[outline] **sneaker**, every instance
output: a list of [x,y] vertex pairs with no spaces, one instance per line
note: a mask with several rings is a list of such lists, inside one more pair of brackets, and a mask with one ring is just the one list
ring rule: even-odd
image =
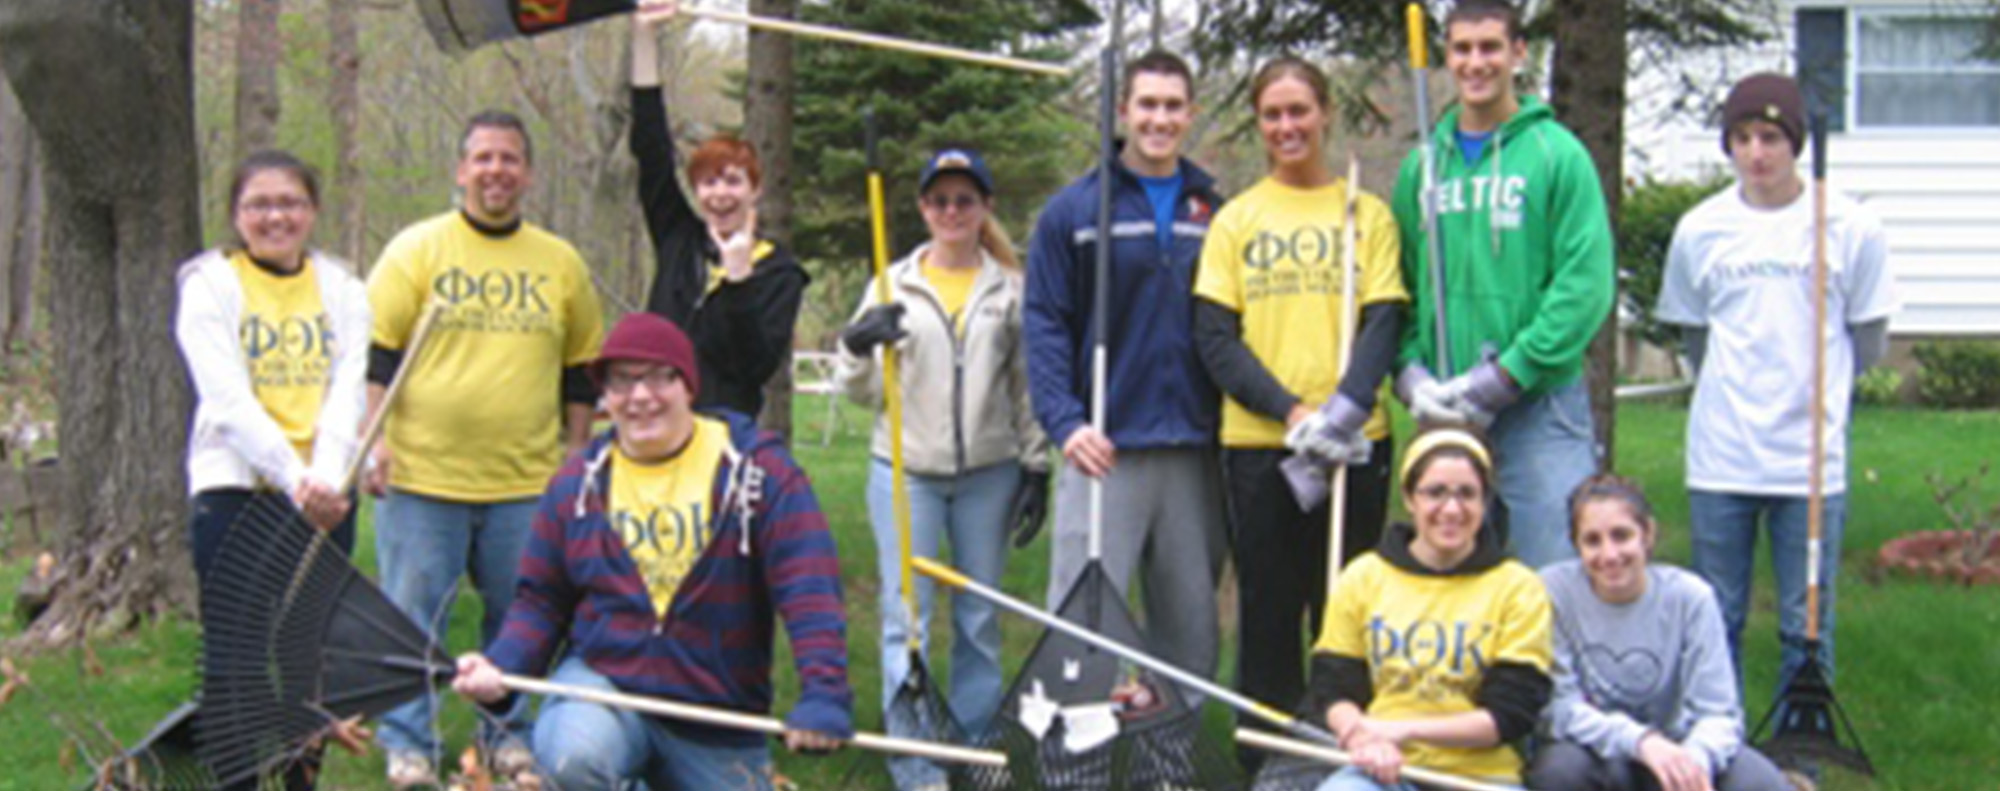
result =
[[509,740],[492,753],[490,763],[494,775],[499,778],[514,778],[533,769],[535,765],[535,760],[530,750],[517,741]]
[[434,767],[430,759],[421,753],[402,751],[389,753],[386,775],[392,789],[406,789],[425,786],[436,786],[438,781]]
[[1784,778],[1795,791],[1817,791],[1818,786],[1816,780],[1806,772],[1793,769],[1786,769],[1781,773]]

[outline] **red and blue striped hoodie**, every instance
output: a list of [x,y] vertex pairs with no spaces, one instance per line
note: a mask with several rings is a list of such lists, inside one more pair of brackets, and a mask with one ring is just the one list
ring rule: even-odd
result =
[[[852,736],[852,692],[847,680],[845,623],[836,546],[808,480],[773,433],[759,431],[750,420],[734,413],[717,412],[730,425],[731,445],[714,478],[716,511],[706,549],[681,583],[664,617],[657,613],[634,562],[604,513],[610,489],[610,431],[594,439],[583,453],[569,458],[544,492],[520,566],[517,595],[487,655],[503,672],[545,676],[561,644],[624,691],[760,714],[770,711],[774,614],[783,616],[800,680],[801,696],[785,720],[789,727],[847,737]],[[676,723],[675,729],[712,743],[750,745],[761,743],[761,735]]]

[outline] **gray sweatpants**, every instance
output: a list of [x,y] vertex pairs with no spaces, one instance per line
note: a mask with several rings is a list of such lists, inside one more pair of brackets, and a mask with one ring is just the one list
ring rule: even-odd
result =
[[[1160,652],[1159,658],[1203,678],[1214,678],[1220,641],[1216,589],[1226,552],[1222,481],[1215,448],[1119,449],[1114,469],[1104,480],[1102,567],[1122,595],[1129,595],[1135,571],[1141,575],[1144,612],[1140,619],[1149,640]],[[1059,477],[1055,504],[1050,584],[1046,606],[1057,610],[1088,562],[1089,478],[1066,464]],[[1186,690],[1185,698],[1198,707],[1203,697]]]

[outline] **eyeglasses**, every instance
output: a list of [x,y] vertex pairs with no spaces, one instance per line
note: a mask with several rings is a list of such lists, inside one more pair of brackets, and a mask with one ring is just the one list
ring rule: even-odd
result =
[[982,201],[981,197],[968,193],[959,193],[954,195],[938,194],[923,195],[922,201],[924,205],[933,210],[942,212],[955,208],[962,212],[969,211],[976,206],[980,205]]
[[308,199],[296,197],[284,197],[282,198],[267,199],[261,198],[239,204],[238,211],[245,214],[256,215],[265,215],[277,213],[286,214],[296,213],[312,207],[313,203]]
[[1441,505],[1448,501],[1455,501],[1461,504],[1468,504],[1479,502],[1483,496],[1481,488],[1470,484],[1455,486],[1443,484],[1434,484],[1416,489],[1414,493],[1418,500],[1435,505]]
[[681,377],[676,369],[662,366],[650,369],[636,374],[628,371],[614,371],[606,374],[603,386],[607,393],[622,396],[628,395],[637,386],[643,384],[651,392],[660,393],[675,382],[680,381]]

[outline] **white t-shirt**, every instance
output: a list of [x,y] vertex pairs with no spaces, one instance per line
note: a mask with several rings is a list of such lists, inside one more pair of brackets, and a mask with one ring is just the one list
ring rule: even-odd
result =
[[[1812,319],[1813,215],[1810,188],[1787,207],[1758,209],[1744,202],[1738,185],[1707,199],[1682,218],[1673,237],[1655,315],[1662,322],[1707,328],[1707,344],[1690,414],[1687,435],[1687,486],[1692,489],[1759,495],[1808,496],[1810,480],[1810,403],[1813,371]],[[1843,196],[1830,193],[1827,200],[1826,442],[1825,493],[1840,494],[1846,489],[1846,434],[1854,375],[1854,350],[1848,326],[1886,319],[1897,307],[1881,224],[1872,212]]]

